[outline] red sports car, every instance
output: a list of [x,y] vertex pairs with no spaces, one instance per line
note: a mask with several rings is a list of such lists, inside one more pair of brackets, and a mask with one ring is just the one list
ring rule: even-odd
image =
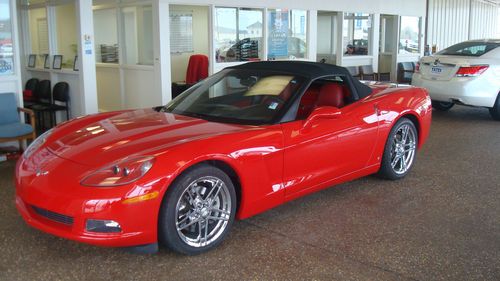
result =
[[431,102],[425,89],[384,85],[368,86],[351,77],[346,69],[337,66],[307,62],[255,62],[228,68],[197,84],[163,107],[95,114],[64,123],[42,135],[31,144],[17,164],[16,173],[16,203],[18,210],[29,225],[54,235],[95,245],[127,247],[144,252],[156,252],[159,242],[180,253],[194,254],[206,251],[220,244],[228,233],[235,218],[244,219],[304,195],[353,179],[376,173],[388,179],[400,179],[408,173],[414,163],[416,151],[427,139],[431,121]]

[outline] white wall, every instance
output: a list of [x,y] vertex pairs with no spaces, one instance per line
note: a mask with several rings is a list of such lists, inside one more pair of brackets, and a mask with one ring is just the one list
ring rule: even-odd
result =
[[189,57],[194,54],[202,54],[209,55],[209,10],[207,6],[197,6],[175,5],[170,5],[169,10],[177,12],[184,12],[188,11],[193,13],[193,44],[194,52],[190,53],[171,54],[171,77],[172,81],[185,81],[186,74]]
[[67,65],[66,67],[72,69],[73,65],[74,58],[77,52],[76,48],[77,42],[77,32],[75,16],[75,7],[73,3],[70,4],[55,6],[56,16],[57,42],[57,50],[55,54],[63,56],[63,60]]
[[439,51],[453,44],[468,40],[474,39],[493,38],[498,35],[498,23],[499,13],[498,6],[478,0],[429,0],[428,30],[427,35],[428,40],[427,43],[431,46],[436,45]]

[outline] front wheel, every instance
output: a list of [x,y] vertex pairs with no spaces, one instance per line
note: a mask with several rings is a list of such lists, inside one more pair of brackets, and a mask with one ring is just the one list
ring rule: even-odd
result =
[[432,107],[438,110],[443,111],[447,111],[451,109],[454,105],[454,103],[450,102],[445,102],[432,100]]
[[494,120],[500,121],[500,93],[497,97],[497,98],[493,107],[489,109],[490,113],[490,114]]
[[182,174],[170,187],[162,203],[159,218],[159,238],[161,242],[174,251],[184,254],[192,255],[201,253],[210,250],[222,242],[229,231],[234,220],[237,205],[235,190],[231,180],[226,173],[215,167],[207,165],[201,165]]
[[387,140],[382,158],[381,167],[378,173],[378,175],[384,178],[394,180],[402,178],[409,172],[414,162],[418,139],[418,134],[413,122],[406,118],[401,118],[393,127],[390,132]]

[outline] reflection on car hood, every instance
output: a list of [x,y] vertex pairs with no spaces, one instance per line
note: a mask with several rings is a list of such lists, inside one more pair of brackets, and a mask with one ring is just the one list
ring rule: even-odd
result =
[[47,146],[50,151],[58,156],[81,164],[94,166],[101,165],[135,154],[145,154],[156,153],[162,149],[166,149],[175,145],[195,140],[242,130],[248,126],[236,125],[211,122],[199,119],[167,113],[158,112],[147,109],[127,112],[92,122],[85,122],[85,118],[92,119],[92,115],[78,120],[78,122],[85,124],[76,129],[69,122],[68,126],[63,126],[54,133],[54,138],[50,138]]

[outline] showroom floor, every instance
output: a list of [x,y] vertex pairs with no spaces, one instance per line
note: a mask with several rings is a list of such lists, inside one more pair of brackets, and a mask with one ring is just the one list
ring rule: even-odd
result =
[[157,255],[141,255],[131,254],[119,249],[100,248],[77,243],[47,235],[27,226],[16,212],[14,205],[13,162],[0,162],[0,280],[422,280],[500,280],[500,123],[491,120],[487,110],[461,107],[457,106],[447,113],[435,112],[430,139],[418,156],[414,170],[403,180],[392,182],[369,177],[326,190],[292,202],[247,220],[236,222],[226,242],[212,252],[192,257],[180,256],[163,249]]

